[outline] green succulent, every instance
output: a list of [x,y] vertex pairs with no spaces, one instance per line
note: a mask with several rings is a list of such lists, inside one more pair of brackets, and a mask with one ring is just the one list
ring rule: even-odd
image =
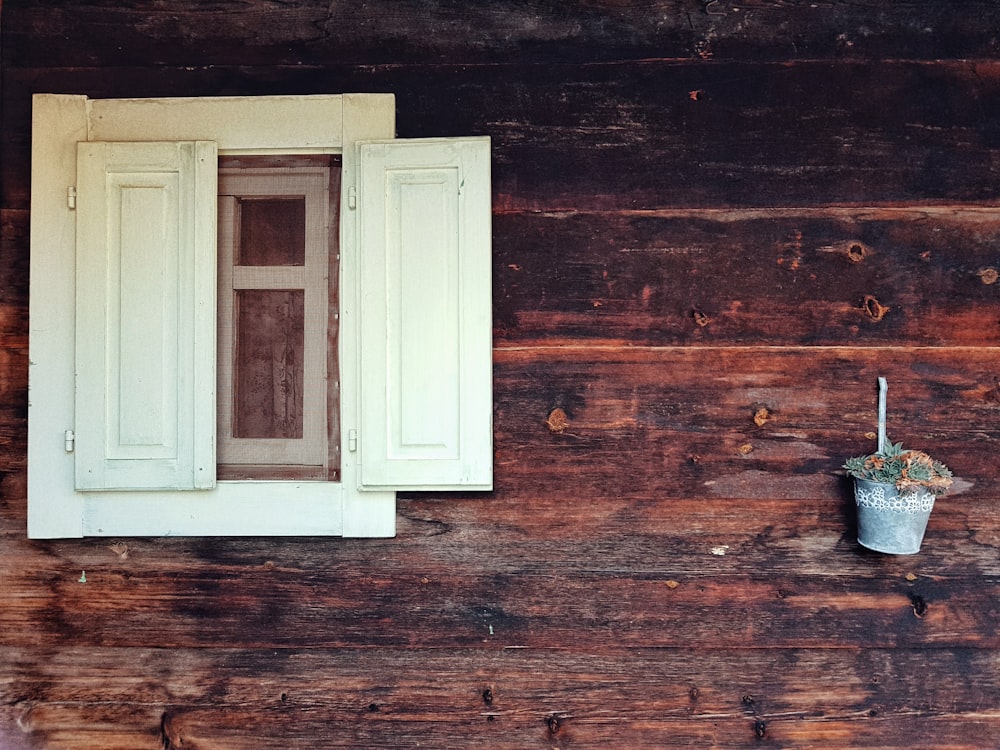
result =
[[843,466],[852,476],[867,480],[895,485],[900,493],[920,488],[924,488],[936,495],[944,494],[953,482],[953,473],[942,463],[934,460],[924,452],[904,449],[901,443],[889,443],[885,450],[871,455],[849,458]]

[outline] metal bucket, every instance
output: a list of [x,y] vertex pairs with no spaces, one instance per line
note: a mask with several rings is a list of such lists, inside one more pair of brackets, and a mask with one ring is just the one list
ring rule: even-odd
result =
[[919,551],[930,514],[934,504],[934,495],[926,491],[915,490],[900,494],[894,485],[855,478],[855,497],[858,514],[858,540],[861,545],[875,551],[891,554],[914,554]]

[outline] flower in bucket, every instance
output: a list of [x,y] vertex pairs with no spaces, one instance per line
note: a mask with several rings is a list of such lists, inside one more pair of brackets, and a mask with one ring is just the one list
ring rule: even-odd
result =
[[936,496],[944,494],[953,482],[952,472],[942,463],[933,459],[925,452],[913,450],[904,450],[901,443],[888,443],[884,450],[870,455],[850,458],[843,466],[851,476],[866,480],[894,485],[899,493],[909,493],[922,489]]

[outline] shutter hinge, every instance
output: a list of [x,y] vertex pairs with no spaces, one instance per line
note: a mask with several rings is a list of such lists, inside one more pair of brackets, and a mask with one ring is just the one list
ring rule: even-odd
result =
[[357,191],[355,186],[348,186],[348,205],[349,209],[357,209]]
[[348,432],[348,450],[351,452],[357,452],[357,429],[350,429]]
[[64,448],[67,453],[73,453],[75,446],[75,434],[73,430],[66,430],[64,434]]
[[76,210],[77,190],[75,186],[70,186],[67,190],[67,205],[70,210]]

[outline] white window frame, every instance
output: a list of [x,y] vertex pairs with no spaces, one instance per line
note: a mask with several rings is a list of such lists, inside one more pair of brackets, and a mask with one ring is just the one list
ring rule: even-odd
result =
[[[392,94],[109,100],[91,100],[84,96],[36,94],[33,109],[28,478],[28,537],[59,538],[88,536],[319,535],[384,538],[395,534],[395,490],[360,488],[360,454],[348,448],[360,423],[360,378],[358,366],[341,367],[341,482],[272,481],[219,481],[213,490],[138,492],[75,492],[73,455],[69,450],[74,410],[75,262],[75,217],[73,211],[78,141],[215,141],[220,155],[342,154],[342,172],[340,213],[340,362],[358,363],[360,342],[361,267],[358,212],[354,208],[359,142],[395,138],[395,103]],[[492,474],[486,482],[481,479],[470,489],[491,489]]]
[[[219,269],[217,379],[217,463],[236,466],[242,464],[302,464],[326,471],[329,463],[328,435],[329,413],[326,378],[328,351],[328,275],[330,263],[329,210],[330,166],[284,169],[220,168],[217,264]],[[249,289],[301,289],[304,295],[305,321],[303,336],[302,439],[266,439],[233,436],[233,401],[235,370],[233,359],[236,332],[234,291]],[[257,196],[273,197],[302,196],[304,203],[303,259],[301,266],[239,266],[236,223],[239,201]]]

